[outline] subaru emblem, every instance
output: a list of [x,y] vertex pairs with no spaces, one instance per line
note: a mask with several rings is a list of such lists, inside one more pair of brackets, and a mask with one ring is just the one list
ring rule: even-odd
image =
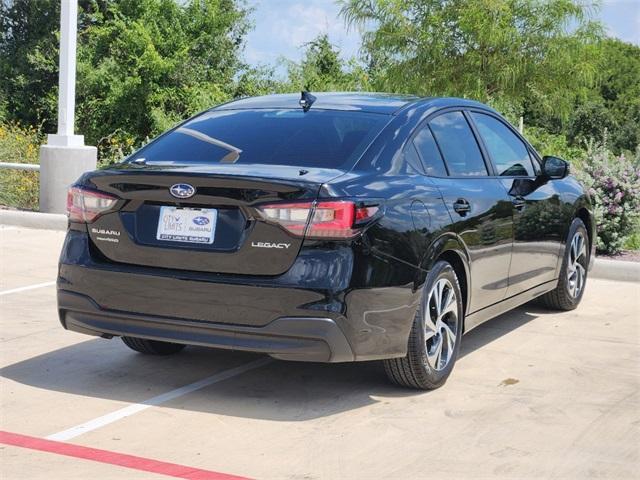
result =
[[184,199],[192,197],[196,191],[193,186],[188,184],[181,183],[179,184],[175,184],[170,187],[170,191],[171,195],[177,198]]
[[207,217],[201,216],[197,216],[199,217],[196,217],[191,221],[195,224],[199,226],[204,226],[208,224],[209,224],[209,220]]

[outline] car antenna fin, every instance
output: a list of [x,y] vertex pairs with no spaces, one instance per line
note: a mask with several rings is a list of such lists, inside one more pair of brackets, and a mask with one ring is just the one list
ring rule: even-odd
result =
[[304,112],[306,112],[310,109],[312,105],[316,100],[317,98],[306,90],[302,90],[301,93],[301,97],[299,101],[299,103],[302,108]]

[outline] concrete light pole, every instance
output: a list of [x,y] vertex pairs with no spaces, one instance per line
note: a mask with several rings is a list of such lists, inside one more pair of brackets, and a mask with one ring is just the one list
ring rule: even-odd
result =
[[57,134],[49,134],[47,144],[40,147],[40,212],[64,213],[66,209],[66,193],[69,186],[76,181],[81,174],[96,168],[97,160],[97,147],[84,145],[84,136],[74,134],[76,56],[77,14],[78,7],[77,0],[61,0],[59,72],[58,120]]

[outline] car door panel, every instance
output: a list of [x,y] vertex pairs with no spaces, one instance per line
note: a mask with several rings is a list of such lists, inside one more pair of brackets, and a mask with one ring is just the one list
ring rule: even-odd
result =
[[497,117],[486,112],[472,111],[470,115],[491,161],[498,179],[511,201],[514,239],[511,264],[509,274],[509,285],[506,296],[512,296],[554,279],[559,255],[562,225],[561,202],[552,181],[547,183],[535,174],[539,171],[535,158],[525,143],[507,123]]
[[518,196],[514,190],[514,182],[522,182],[524,179],[501,179],[504,189],[511,192],[511,197],[521,199],[522,206],[514,209],[514,233],[513,256],[509,277],[509,288],[506,296],[512,296],[556,278],[556,273],[562,242],[565,218],[562,201],[552,181],[538,185],[535,179],[528,179],[533,190],[529,192],[523,191]]
[[415,136],[415,144],[425,166],[425,171],[432,175],[430,179],[438,188],[451,218],[451,228],[464,245],[468,253],[470,274],[469,289],[470,297],[468,314],[503,300],[507,292],[513,233],[513,219],[511,202],[499,179],[489,177],[486,163],[476,138],[465,116],[459,111],[449,111],[431,119],[428,125]]
[[[439,188],[452,220],[452,228],[463,243],[469,255],[470,279],[470,305],[468,314],[503,300],[507,292],[513,240],[513,227],[512,204],[499,180],[492,178],[472,178],[466,179],[432,178],[433,182]],[[467,199],[469,206],[469,212],[463,215],[455,211],[454,204],[460,199]]]

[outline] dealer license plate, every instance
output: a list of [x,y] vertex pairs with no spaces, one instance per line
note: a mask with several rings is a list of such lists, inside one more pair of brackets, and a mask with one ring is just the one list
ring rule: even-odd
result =
[[183,208],[168,206],[161,207],[156,236],[157,240],[169,241],[186,243],[207,244],[212,244],[215,237],[215,233],[217,217],[217,210],[213,209],[205,209]]

